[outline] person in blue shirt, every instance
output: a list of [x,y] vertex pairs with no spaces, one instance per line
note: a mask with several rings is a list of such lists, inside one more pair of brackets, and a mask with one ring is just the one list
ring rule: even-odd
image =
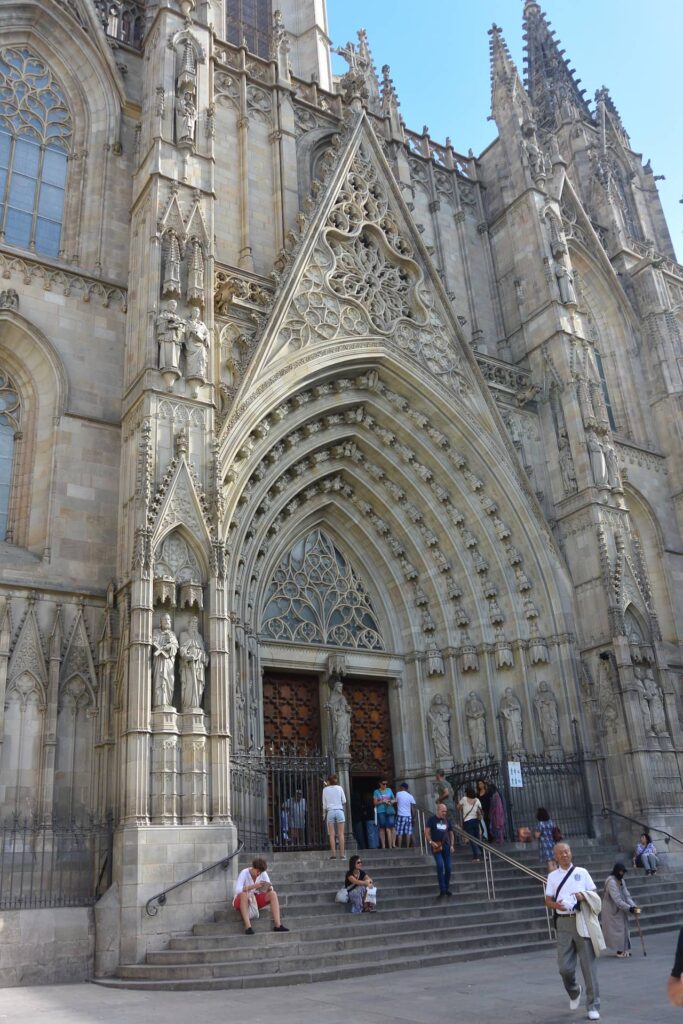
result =
[[453,895],[449,888],[451,874],[451,856],[454,851],[454,833],[452,823],[448,816],[447,806],[440,802],[436,808],[436,813],[426,820],[424,835],[434,857],[440,897]]

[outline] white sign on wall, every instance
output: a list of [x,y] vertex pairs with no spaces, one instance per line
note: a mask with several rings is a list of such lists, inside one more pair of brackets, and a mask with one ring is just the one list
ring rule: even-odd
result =
[[523,783],[521,766],[521,762],[508,762],[508,766],[509,784],[511,788],[523,788]]

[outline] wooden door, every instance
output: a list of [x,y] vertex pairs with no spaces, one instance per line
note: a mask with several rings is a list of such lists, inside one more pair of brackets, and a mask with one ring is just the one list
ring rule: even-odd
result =
[[393,749],[389,705],[388,684],[385,680],[351,679],[344,679],[344,693],[351,709],[351,773],[355,776],[378,776],[383,774],[393,781],[394,775]]
[[311,675],[269,672],[264,675],[263,684],[264,739],[266,752],[309,754],[321,750],[321,725],[318,677]]

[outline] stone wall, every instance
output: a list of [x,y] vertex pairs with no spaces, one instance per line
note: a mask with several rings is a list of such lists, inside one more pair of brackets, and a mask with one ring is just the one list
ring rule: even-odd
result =
[[0,988],[27,985],[80,982],[89,979],[93,973],[95,941],[94,913],[92,908],[50,908],[40,909],[3,911],[0,915]]

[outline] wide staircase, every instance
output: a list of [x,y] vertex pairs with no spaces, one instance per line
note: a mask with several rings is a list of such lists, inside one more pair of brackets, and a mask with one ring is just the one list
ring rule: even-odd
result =
[[[356,977],[372,961],[373,970],[396,971],[534,950],[550,943],[541,883],[502,861],[493,860],[496,900],[489,902],[483,865],[471,862],[468,851],[460,845],[455,853],[451,898],[438,898],[433,859],[417,850],[363,851],[364,867],[379,889],[376,913],[351,915],[347,906],[334,903],[334,893],[343,884],[345,865],[317,852],[276,854],[268,857],[269,873],[280,897],[283,921],[291,932],[274,934],[268,910],[253,922],[255,936],[245,936],[239,915],[230,908],[216,914],[214,922],[196,925],[191,934],[172,939],[167,950],[147,954],[144,964],[121,965],[116,978],[98,979],[100,984],[127,988],[184,990],[254,988]],[[680,925],[680,908],[683,903],[683,874],[663,868],[652,878],[632,869],[626,879],[634,899],[644,908],[641,921],[643,933],[668,930]],[[590,870],[599,891],[619,854],[592,841],[572,841],[575,861]],[[536,843],[525,849],[502,847],[509,855],[538,871]],[[251,856],[241,855],[240,869],[251,863]],[[639,944],[634,925],[631,930],[635,951]]]

